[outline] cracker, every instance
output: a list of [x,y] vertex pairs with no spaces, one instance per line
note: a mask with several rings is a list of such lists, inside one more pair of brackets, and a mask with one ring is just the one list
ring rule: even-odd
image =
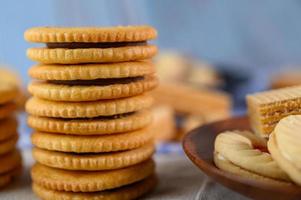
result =
[[71,171],[47,167],[43,165],[39,164],[34,165],[31,171],[31,175],[33,182],[47,189],[57,190],[61,191],[84,192],[91,192],[100,191],[117,188],[126,185],[140,181],[154,173],[155,167],[154,163],[151,159],[140,164],[121,169],[105,171],[90,171],[86,172],[78,171]]
[[0,175],[7,173],[11,171],[20,165],[21,165],[21,155],[19,151],[18,150],[14,150],[4,155],[1,155],[0,158]]
[[114,118],[102,119],[97,118],[95,119],[77,119],[67,120],[56,118],[52,118],[35,116],[29,115],[27,119],[28,125],[32,128],[39,131],[44,132],[59,133],[77,135],[95,135],[112,134],[132,131],[148,126],[152,121],[152,113],[148,110],[142,110],[123,116]]
[[126,167],[137,164],[146,160],[150,158],[155,150],[152,142],[136,149],[126,151],[122,151],[113,153],[91,154],[83,154],[65,153],[61,152],[44,150],[39,148],[33,148],[33,156],[37,162],[47,166],[57,168],[69,170],[80,170],[89,171],[106,170],[117,169]]
[[32,143],[39,148],[56,151],[67,152],[86,153],[93,152],[97,153],[102,152],[109,152],[127,150],[136,148],[140,147],[153,140],[153,134],[151,129],[148,127],[146,128],[137,130],[137,131],[109,135],[97,136],[78,136],[68,135],[49,133],[36,132],[32,134],[31,139]]
[[27,51],[27,57],[34,61],[39,62],[46,64],[68,64],[91,63],[102,63],[121,62],[139,60],[149,59],[156,55],[157,51],[157,47],[153,45],[146,45],[142,46],[131,46],[127,47],[105,48],[94,48],[72,49],[56,48],[52,49],[46,48],[29,48]]
[[8,117],[14,114],[14,113],[17,109],[17,104],[13,102],[11,102],[1,105],[0,106],[0,120]]
[[274,130],[275,126],[282,118],[290,115],[301,114],[301,86],[297,86],[295,87],[291,87],[280,89],[273,90],[252,94],[247,96],[248,112],[250,117],[250,121],[252,128],[255,132],[257,134],[263,137],[268,137],[269,134]]
[[111,78],[118,78],[135,77],[149,75],[155,73],[155,69],[154,64],[150,61],[131,61],[133,62],[112,63],[90,64],[63,65],[54,65],[56,64],[48,65],[41,64],[31,67],[29,70],[29,75],[33,78],[41,80],[91,80]]
[[34,183],[33,184],[33,191],[41,198],[45,200],[65,200],[70,199],[85,200],[89,199],[98,200],[127,200],[136,199],[144,195],[152,190],[153,190],[156,185],[157,181],[156,177],[153,175],[143,180],[133,184],[119,188],[105,191],[97,192],[84,193],[74,192],[69,192],[50,190],[40,186],[38,184]]
[[119,83],[107,85],[72,85],[56,84],[44,82],[36,82],[29,84],[28,89],[33,96],[44,99],[54,101],[68,101],[73,102],[90,101],[94,101],[106,99],[112,99],[128,97],[138,95],[151,90],[155,88],[158,84],[158,80],[155,76],[151,76],[143,78],[144,79],[122,84],[123,83]]
[[12,101],[17,97],[19,93],[18,91],[18,87],[14,84],[8,82],[2,81],[0,81],[0,104],[4,104]]
[[0,187],[1,189],[6,186],[13,181],[16,177],[20,176],[20,175],[22,172],[22,166],[20,166],[22,165],[18,166],[8,172],[4,173],[5,174],[0,174]]
[[88,102],[80,103],[82,102],[57,102],[45,100],[33,97],[27,101],[26,106],[26,111],[30,114],[38,116],[46,117],[69,118],[91,118],[101,116],[109,116],[137,111],[148,108],[152,105],[153,101],[152,96],[145,94],[132,97],[113,100],[108,100]]
[[11,117],[7,118],[0,120],[0,144],[3,141],[8,139],[14,136],[17,132],[17,125],[18,125],[17,121],[14,117]]
[[154,39],[157,37],[157,32],[153,27],[144,25],[145,26],[127,26],[105,27],[36,27],[29,29],[24,33],[24,37],[27,41],[31,42],[48,43],[56,43],[69,42],[67,43],[76,42],[88,42],[92,43],[107,42],[123,42],[144,41]]
[[6,154],[7,153],[13,150],[15,147],[17,143],[18,139],[18,135],[16,132],[13,136],[5,140],[0,142],[0,155]]
[[237,166],[246,170],[262,176],[279,180],[284,181],[290,181],[290,179],[287,175],[278,165],[273,159],[270,154],[265,152],[267,147],[265,141],[251,133],[246,131],[243,132],[239,131],[228,131],[222,133],[218,135],[215,141],[215,151],[220,154],[232,163]]

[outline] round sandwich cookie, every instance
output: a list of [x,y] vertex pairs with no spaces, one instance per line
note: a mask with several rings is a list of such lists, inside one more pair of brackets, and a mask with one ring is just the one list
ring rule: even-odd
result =
[[268,182],[269,184],[282,185],[287,185],[291,184],[291,183],[284,181],[282,181],[264,176],[262,176],[259,174],[257,174],[242,168],[234,164],[228,160],[220,154],[216,152],[214,154],[214,162],[217,167],[222,170],[228,172],[244,177],[251,179],[258,180],[256,181]]
[[0,121],[0,145],[1,143],[1,142],[6,140],[14,136],[17,132],[17,128],[18,124],[16,118],[12,117],[8,117],[10,118],[5,118]]
[[153,160],[147,160],[147,161],[125,168],[115,170],[99,171],[89,171],[85,172],[79,171],[74,171],[51,168],[40,164],[36,164],[32,167],[31,174],[33,182],[47,189],[62,191],[83,192],[93,192],[100,191],[117,188],[137,182],[142,180],[150,176],[154,173],[155,167]]
[[127,26],[105,27],[36,27],[29,29],[24,33],[24,39],[30,42],[45,43],[94,43],[127,42],[136,42],[149,40],[157,38],[157,31],[153,27],[144,25],[145,26]]
[[26,104],[26,110],[29,114],[37,116],[45,117],[64,118],[90,118],[102,116],[109,116],[133,112],[148,108],[153,104],[153,98],[148,94],[142,94],[140,95],[126,98],[111,100],[107,100],[87,102],[68,102],[50,101],[37,98],[33,97],[28,100]]
[[9,152],[13,150],[15,147],[17,143],[18,139],[18,135],[16,132],[14,135],[7,139],[0,142],[0,156]]
[[29,74],[32,78],[40,80],[50,81],[57,80],[65,81],[83,80],[111,79],[116,78],[120,78],[139,77],[153,74],[156,72],[154,64],[150,61],[146,60],[147,61],[137,61],[129,62],[113,63],[91,64],[62,65],[47,65],[41,64],[34,66],[29,69]]
[[39,148],[48,150],[64,152],[85,153],[93,153],[108,152],[121,151],[133,149],[138,148],[152,141],[153,141],[153,136],[152,131],[149,127],[145,127],[147,128],[136,130],[136,131],[117,134],[98,136],[79,136],[59,134],[49,133],[36,132],[31,135],[31,140],[34,145]]
[[18,107],[16,103],[12,102],[10,102],[0,105],[0,120],[8,117],[14,114],[14,113],[17,109]]
[[215,151],[222,156],[227,160],[234,165],[251,173],[273,179],[285,182],[290,182],[290,179],[285,172],[281,169],[268,152],[266,142],[265,140],[256,136],[250,132],[246,131],[228,131],[222,133],[218,135],[215,141]]
[[106,99],[112,99],[128,97],[138,95],[151,90],[155,88],[158,84],[158,79],[154,76],[148,76],[144,77],[136,77],[116,79],[102,79],[90,81],[62,81],[40,82],[34,82],[28,85],[28,89],[32,95],[36,97],[53,101],[68,101],[73,102],[90,101],[94,101]]
[[12,182],[16,177],[20,176],[20,175],[22,172],[22,166],[20,165],[11,170],[3,174],[0,174],[0,188],[2,188],[6,186]]
[[275,160],[279,165],[290,177],[296,184],[301,185],[301,161],[300,157],[301,149],[300,135],[301,115],[291,115],[280,120],[276,126],[273,133],[270,136],[268,143],[268,149],[270,150],[271,154]]
[[30,115],[28,116],[27,121],[28,125],[32,128],[38,131],[45,132],[57,133],[77,135],[99,135],[120,133],[124,132],[128,132],[140,129],[145,127],[152,123],[152,113],[147,109],[143,110],[131,113],[112,116],[108,117],[85,119],[66,119],[56,118],[42,117]]
[[45,200],[65,200],[69,199],[84,200],[90,199],[97,200],[129,200],[136,199],[141,197],[147,193],[151,192],[155,187],[157,183],[157,179],[154,174],[141,181],[119,188],[98,192],[91,192],[87,193],[79,192],[71,192],[59,191],[48,189],[37,184],[33,182],[33,189],[34,193],[38,195],[41,198]]
[[142,162],[150,158],[153,154],[155,149],[152,142],[138,148],[126,151],[124,151],[96,154],[84,154],[66,153],[54,151],[44,150],[46,149],[34,148],[33,151],[33,156],[37,162],[50,167],[69,170],[82,170],[86,171],[109,170],[123,168],[137,164]]
[[19,93],[18,88],[16,85],[9,82],[4,81],[0,81],[0,104],[5,104],[12,101],[17,97]]
[[4,155],[1,155],[0,160],[0,175],[7,173],[14,170],[16,168],[21,165],[21,155],[19,151],[15,149],[15,150],[12,151]]
[[139,60],[149,59],[156,55],[157,51],[157,47],[153,45],[145,44],[146,45],[128,46],[100,48],[77,48],[73,49],[65,48],[29,48],[27,51],[27,57],[34,61],[39,62],[46,64],[65,64],[88,63],[102,63],[121,62]]

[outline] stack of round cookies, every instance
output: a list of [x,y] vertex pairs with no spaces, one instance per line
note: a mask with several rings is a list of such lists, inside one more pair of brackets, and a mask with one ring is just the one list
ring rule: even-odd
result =
[[154,164],[151,158],[154,151],[153,136],[150,126],[152,119],[151,112],[147,109],[152,105],[153,99],[147,92],[156,87],[158,83],[155,73],[155,69],[150,59],[156,54],[157,50],[156,46],[147,44],[147,40],[154,39],[157,35],[156,30],[148,26],[130,26],[126,27],[98,28],[33,28],[25,31],[25,39],[30,42],[46,43],[46,48],[31,48],[26,52],[29,58],[40,63],[29,70],[29,75],[37,81],[31,83],[28,88],[33,97],[26,103],[26,109],[29,114],[28,123],[35,131],[32,135],[33,155],[37,162],[32,168],[33,190],[40,198],[48,199],[135,199],[151,190],[155,185]]
[[21,171],[21,156],[20,151],[16,149],[16,145],[18,140],[17,126],[17,122],[16,118],[13,114],[17,108],[16,99],[19,94],[18,87],[14,84],[10,83],[6,81],[0,81],[0,188],[5,186],[12,181],[14,177],[18,176]]

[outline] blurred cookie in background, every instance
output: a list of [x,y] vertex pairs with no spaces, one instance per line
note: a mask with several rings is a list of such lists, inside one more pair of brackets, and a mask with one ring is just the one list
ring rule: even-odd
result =
[[294,69],[296,70],[290,70],[279,73],[272,77],[271,82],[271,86],[269,86],[273,89],[277,89],[280,88],[293,86],[301,84],[301,70],[300,70]]
[[172,107],[168,105],[160,104],[162,105],[157,105],[152,108],[153,115],[153,119],[152,130],[154,130],[156,143],[157,142],[162,142],[167,141],[174,140],[176,136],[176,128],[175,113]]
[[196,87],[216,87],[220,86],[223,82],[214,68],[214,67],[207,63],[183,54],[171,51],[167,51],[165,52],[161,52],[159,56],[156,57],[155,62],[160,80],[163,82],[175,82],[186,83]]
[[17,105],[19,110],[24,110],[25,101],[26,101],[28,95],[26,91],[22,87],[22,80],[18,73],[10,69],[9,68],[9,67],[4,65],[0,65],[0,78],[1,82],[5,82],[6,83],[11,84],[18,88],[19,92],[18,91],[18,96],[15,100],[15,102]]
[[[159,110],[161,105],[168,105],[173,110],[174,116],[174,122],[177,128],[174,134],[174,138],[169,136],[173,135],[168,131],[158,131],[164,136],[169,135],[167,138],[179,140],[187,133],[194,128],[207,123],[227,118],[231,115],[232,99],[230,95],[225,92],[220,91],[217,89],[223,86],[224,82],[218,72],[214,68],[213,66],[204,62],[176,52],[168,51],[170,52],[161,52],[155,61],[160,81],[160,86],[152,92],[155,99],[156,105],[159,105],[155,110]],[[159,120],[160,112],[156,111]],[[162,111],[161,115],[164,116]]]

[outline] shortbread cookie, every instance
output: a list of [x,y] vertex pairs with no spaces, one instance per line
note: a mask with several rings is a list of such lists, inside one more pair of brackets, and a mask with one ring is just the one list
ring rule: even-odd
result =
[[247,96],[248,111],[250,118],[250,122],[253,129],[255,133],[263,137],[267,137],[273,131],[275,126],[279,121],[281,119],[289,115],[301,114],[301,85],[296,87],[292,87],[286,88],[267,91],[253,94]]
[[274,135],[270,136],[269,145],[269,149],[273,157],[278,163],[283,170],[287,172],[291,179],[299,185],[301,185],[301,161],[300,156],[301,148],[300,135],[301,115],[294,115],[282,118],[276,126],[274,131]]
[[19,151],[18,150],[14,150],[4,155],[1,155],[0,158],[0,175],[7,173],[11,171],[21,165],[21,155]]
[[32,78],[42,80],[94,80],[98,79],[119,78],[138,77],[152,74],[156,72],[154,65],[151,61],[137,61],[133,62],[110,63],[92,64],[87,64],[65,65],[45,65],[41,64],[34,66],[29,69],[29,74]]
[[12,101],[17,97],[19,93],[18,92],[18,87],[14,84],[5,81],[1,81],[0,79],[0,104],[4,104]]
[[145,94],[132,97],[113,100],[108,100],[88,102],[80,103],[82,102],[57,102],[45,100],[33,97],[27,101],[26,106],[26,111],[30,114],[45,117],[68,118],[91,118],[101,116],[110,116],[120,114],[133,112],[148,108],[152,105],[153,101],[152,96]]
[[98,136],[78,136],[58,134],[50,133],[46,133],[36,132],[32,134],[31,138],[32,144],[40,148],[49,150],[67,152],[86,153],[93,152],[97,153],[102,152],[109,152],[127,150],[136,148],[140,147],[153,140],[153,132],[148,126],[147,128],[136,130],[138,131],[129,132],[118,134]]
[[62,81],[57,83],[47,82],[34,82],[28,85],[28,89],[33,96],[44,99],[55,101],[68,101],[73,102],[90,101],[94,101],[106,99],[112,99],[128,97],[138,95],[153,89],[158,85],[158,79],[154,76],[149,76],[145,77],[126,78],[118,79],[104,79],[89,81]]
[[34,165],[31,171],[31,175],[33,182],[47,189],[57,190],[61,191],[84,192],[91,192],[100,191],[117,188],[126,185],[137,182],[144,179],[154,173],[155,167],[153,160],[149,160],[139,164],[131,166],[126,168],[114,170],[102,171],[86,171],[88,172],[64,170],[52,168],[39,164]]
[[152,113],[148,110],[142,110],[136,112],[120,115],[116,115],[112,117],[107,117],[91,119],[72,119],[68,120],[64,119],[56,118],[41,117],[29,115],[27,119],[28,125],[32,128],[38,131],[47,132],[68,134],[77,135],[94,135],[113,134],[117,133],[133,131],[147,126],[152,122]]
[[120,42],[127,42],[144,41],[154,39],[157,37],[157,31],[153,27],[144,25],[146,26],[127,26],[105,27],[36,27],[29,29],[24,33],[24,37],[27,41],[31,42],[44,43],[97,43]]
[[275,179],[270,178],[263,176],[257,174],[244,169],[237,166],[232,163],[224,157],[218,153],[214,153],[214,162],[217,167],[222,170],[228,172],[244,177],[251,179],[258,180],[256,181],[268,182],[269,184],[282,185],[289,185],[290,183],[283,181],[282,181]]
[[12,102],[7,103],[2,105],[0,105],[0,119],[3,119],[8,117],[14,114],[14,113],[17,109],[17,104]]
[[215,151],[224,157],[230,162],[239,167],[246,170],[259,175],[283,181],[291,181],[287,175],[283,170],[279,168],[278,164],[273,160],[271,156],[267,151],[266,140],[262,139],[247,131],[228,131],[222,133],[218,135],[215,141]]
[[156,185],[157,181],[156,177],[153,175],[143,180],[120,188],[97,192],[82,193],[80,192],[70,192],[58,191],[47,189],[33,182],[33,191],[41,198],[45,200],[65,200],[70,199],[85,200],[89,199],[98,200],[129,200],[136,199],[151,191]]
[[73,49],[65,48],[29,48],[27,51],[27,57],[34,61],[39,62],[46,64],[62,64],[97,63],[102,63],[121,62],[139,60],[149,59],[156,55],[157,51],[157,47],[153,45],[145,44],[146,45],[129,46],[101,48],[77,48]]
[[39,148],[33,148],[33,156],[37,162],[47,166],[57,168],[69,170],[80,170],[91,171],[104,170],[117,169],[126,167],[137,164],[146,160],[150,158],[154,151],[154,143],[150,143],[136,149],[125,151],[96,154],[85,154],[65,153],[61,152],[44,150]]
[[16,177],[20,176],[20,175],[22,171],[22,166],[20,166],[22,165],[18,166],[11,170],[5,173],[1,174],[0,175],[0,188],[7,186],[7,185],[13,181]]
[[18,140],[18,135],[16,132],[13,136],[5,140],[0,142],[0,155],[7,153],[13,150],[15,147]]
[[17,132],[17,121],[14,117],[10,117],[8,118],[7,118],[0,120],[0,145],[1,143],[1,142],[10,138],[14,136]]

